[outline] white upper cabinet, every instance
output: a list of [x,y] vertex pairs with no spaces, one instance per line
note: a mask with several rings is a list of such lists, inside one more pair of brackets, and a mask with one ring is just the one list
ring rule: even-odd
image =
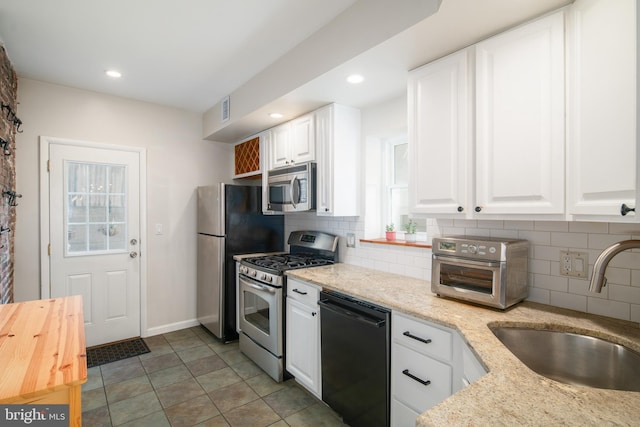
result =
[[411,176],[410,183],[410,202],[412,212],[453,217],[488,218],[513,214],[515,219],[526,215],[553,214],[555,219],[564,215],[564,12],[559,12],[486,40],[474,46],[412,71],[409,78],[409,131]]
[[360,110],[337,104],[332,104],[315,111],[315,118],[317,153],[317,210],[317,216],[355,216],[359,214],[360,151],[361,119]]
[[637,221],[639,215],[632,211],[625,216],[620,215],[623,204],[636,209],[638,190],[637,106],[637,5],[635,0],[577,0],[571,7],[569,23],[570,33],[568,48],[568,130],[567,153],[568,182],[567,209],[574,219],[617,221]]
[[485,214],[564,214],[564,112],[564,59],[564,12],[559,12],[476,44],[476,205],[473,211]]
[[470,94],[468,66],[468,51],[464,50],[412,71],[408,81],[408,99],[409,107],[408,122],[411,175],[409,182],[409,193],[413,212],[424,213],[459,213],[464,216],[464,208],[467,203],[467,182],[471,172],[469,158],[472,154],[470,131]]
[[278,126],[271,130],[270,155],[270,165],[269,169],[292,165],[315,160],[315,136],[313,114],[308,114]]

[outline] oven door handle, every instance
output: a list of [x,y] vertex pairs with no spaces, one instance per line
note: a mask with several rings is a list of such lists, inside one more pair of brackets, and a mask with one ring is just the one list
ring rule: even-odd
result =
[[458,266],[467,266],[465,265],[479,266],[492,268],[496,268],[500,266],[500,261],[480,261],[467,259],[463,259],[456,257],[444,256],[433,254],[433,260]]
[[334,313],[366,324],[374,327],[379,328],[385,325],[386,321],[383,319],[379,320],[371,318],[358,314],[336,305],[332,304],[327,300],[319,300],[318,303],[323,308]]
[[249,278],[241,278],[241,283],[245,284],[245,285],[254,289],[267,292],[272,294],[276,292],[276,289],[269,286],[263,285],[256,283],[251,283],[255,281]]

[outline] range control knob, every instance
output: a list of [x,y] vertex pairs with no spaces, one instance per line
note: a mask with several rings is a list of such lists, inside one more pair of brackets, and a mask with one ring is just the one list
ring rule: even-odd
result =
[[269,275],[270,276],[264,275],[266,276],[265,279],[267,282],[271,283],[273,281],[273,277]]
[[471,244],[469,246],[468,244],[468,249],[469,253],[474,254],[476,254],[478,249],[476,244]]
[[252,277],[256,277],[257,275],[257,271],[253,270],[253,272],[252,270],[250,274]]
[[266,280],[267,276],[267,275],[263,273],[260,277],[261,280]]

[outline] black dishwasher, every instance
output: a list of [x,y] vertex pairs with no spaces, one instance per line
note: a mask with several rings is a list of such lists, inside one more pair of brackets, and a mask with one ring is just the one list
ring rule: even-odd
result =
[[331,291],[322,291],[319,302],[321,314],[321,338],[322,400],[343,417],[345,423],[353,427],[390,426],[390,310],[343,294]]

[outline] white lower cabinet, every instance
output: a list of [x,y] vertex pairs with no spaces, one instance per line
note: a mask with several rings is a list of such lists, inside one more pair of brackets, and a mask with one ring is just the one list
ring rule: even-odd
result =
[[391,379],[391,425],[395,427],[415,426],[417,416],[477,379],[486,373],[483,367],[457,331],[400,313],[392,312],[392,356]]
[[286,311],[286,370],[295,377],[296,381],[306,388],[317,397],[321,398],[320,320],[320,313],[318,303],[320,288],[314,285],[294,279],[288,277],[287,286]]

